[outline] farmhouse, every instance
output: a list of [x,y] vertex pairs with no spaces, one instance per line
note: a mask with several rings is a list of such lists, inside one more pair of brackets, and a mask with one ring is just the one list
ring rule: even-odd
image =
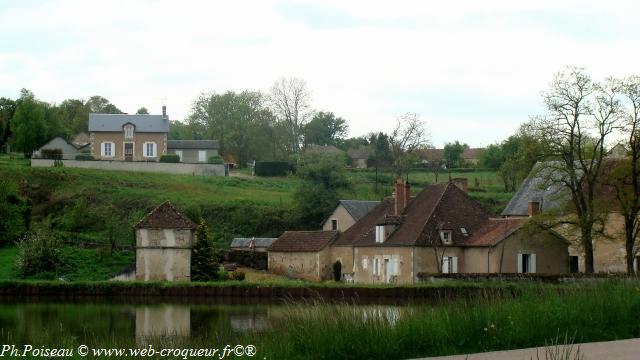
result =
[[344,231],[287,232],[269,248],[269,270],[296,276],[303,273],[307,278],[324,279],[331,277],[330,270],[335,262],[340,262],[344,278],[359,283],[414,283],[424,276],[437,273],[560,273],[568,271],[568,242],[555,232],[528,231],[528,218],[494,218],[465,192],[464,182],[460,181],[458,185],[451,182],[427,186],[416,196],[412,198],[410,184],[400,179],[396,182],[394,196],[386,198]]

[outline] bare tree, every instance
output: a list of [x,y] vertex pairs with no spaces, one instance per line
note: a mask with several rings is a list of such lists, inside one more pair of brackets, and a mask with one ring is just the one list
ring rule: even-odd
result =
[[389,141],[393,160],[393,168],[395,175],[402,176],[403,172],[407,172],[415,151],[427,144],[427,133],[424,122],[420,120],[419,116],[414,113],[406,113],[397,119],[396,126],[390,135]]
[[637,239],[640,232],[640,76],[632,76],[621,81],[619,85],[620,92],[623,98],[624,109],[622,121],[622,132],[625,139],[623,143],[628,151],[628,155],[619,161],[611,161],[613,167],[604,172],[608,175],[606,185],[614,189],[617,202],[617,207],[624,219],[624,227],[627,273],[634,274],[634,259],[638,253]]
[[608,81],[602,84],[594,83],[582,68],[570,67],[556,74],[549,90],[543,93],[544,100],[547,110],[547,114],[533,119],[529,125],[534,134],[546,143],[546,157],[548,161],[543,164],[552,175],[549,180],[558,183],[569,192],[572,210],[576,216],[575,224],[580,230],[580,240],[585,256],[585,272],[594,273],[593,245],[594,227],[600,219],[596,204],[595,197],[605,152],[605,142],[616,129],[620,107],[614,84]]
[[273,84],[269,96],[269,101],[272,110],[278,119],[286,125],[290,136],[289,146],[292,153],[299,153],[302,142],[303,127],[308,121],[312,114],[310,107],[311,94],[307,87],[305,80],[298,78],[283,78]]

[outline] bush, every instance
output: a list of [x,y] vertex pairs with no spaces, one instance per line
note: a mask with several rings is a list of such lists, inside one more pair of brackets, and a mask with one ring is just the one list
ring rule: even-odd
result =
[[75,156],[75,160],[82,161],[88,161],[95,160],[93,156],[89,154],[79,154]]
[[229,275],[230,280],[234,280],[241,281],[245,280],[245,273],[241,271],[234,271]]
[[47,273],[56,272],[62,264],[62,242],[60,241],[48,231],[39,230],[25,236],[18,244],[18,252],[19,250],[17,265],[19,272],[24,276],[32,275],[42,273]]
[[159,162],[164,163],[178,163],[180,162],[180,158],[178,155],[174,154],[165,154],[160,157]]
[[0,180],[0,246],[11,243],[21,237],[26,230],[28,218],[28,210],[27,203],[18,196],[18,192],[14,185],[8,181]]
[[41,154],[42,158],[47,159],[62,159],[62,150],[60,149],[42,149]]
[[217,155],[216,156],[212,156],[208,158],[208,163],[211,164],[224,164],[223,158]]
[[295,168],[293,164],[288,162],[282,161],[267,161],[263,162],[257,162],[255,166],[255,176],[286,176],[288,172],[294,172]]

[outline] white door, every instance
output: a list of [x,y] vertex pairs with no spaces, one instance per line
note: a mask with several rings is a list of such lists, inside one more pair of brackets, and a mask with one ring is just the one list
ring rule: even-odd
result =
[[198,153],[198,161],[201,162],[205,162],[207,161],[206,156],[206,151],[204,150],[199,150]]

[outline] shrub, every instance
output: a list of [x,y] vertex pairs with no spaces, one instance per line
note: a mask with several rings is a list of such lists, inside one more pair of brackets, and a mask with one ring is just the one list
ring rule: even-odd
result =
[[75,156],[75,160],[82,161],[88,161],[95,160],[93,156],[89,154],[79,154]]
[[223,158],[217,155],[216,156],[212,156],[208,158],[208,163],[213,164],[224,164]]
[[178,163],[180,162],[180,158],[178,155],[174,154],[165,154],[160,157],[159,162],[166,163]]
[[26,223],[28,214],[28,210],[26,202],[18,196],[18,191],[12,183],[4,180],[0,180],[0,246],[11,243],[23,235],[26,230],[27,225]]
[[288,162],[282,161],[267,161],[263,162],[257,162],[255,166],[255,176],[285,176],[289,172],[294,172],[295,168],[293,164]]
[[42,158],[47,159],[62,159],[62,150],[60,149],[42,149],[41,154]]
[[242,281],[245,280],[245,273],[241,271],[235,271],[230,274],[229,278],[232,280]]
[[215,249],[213,245],[206,222],[201,218],[198,226],[196,230],[196,243],[193,249],[191,268],[191,280],[196,281],[208,281],[217,280],[219,277],[219,272],[221,256],[220,252]]
[[19,250],[17,265],[19,272],[24,276],[32,275],[42,273],[56,272],[62,263],[62,242],[48,231],[38,230],[25,236],[18,244],[18,252]]

